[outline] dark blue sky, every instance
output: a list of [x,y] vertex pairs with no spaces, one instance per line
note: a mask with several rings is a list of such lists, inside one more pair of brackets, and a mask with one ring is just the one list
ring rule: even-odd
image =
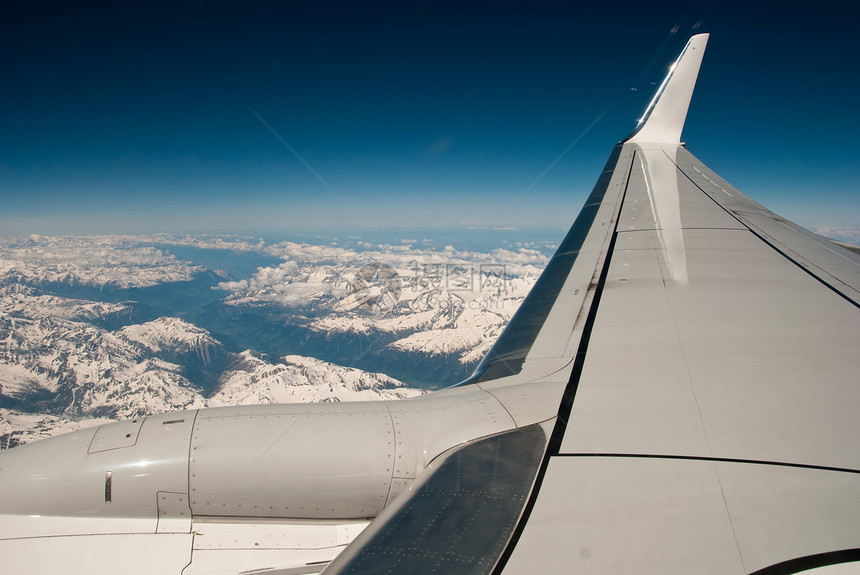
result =
[[[0,235],[269,229],[480,224],[566,228],[574,218],[613,145],[630,131],[668,66],[692,32],[712,33],[684,136],[694,154],[748,195],[808,228],[823,224],[860,230],[860,196],[857,181],[860,121],[856,59],[860,49],[855,19],[842,8],[821,3],[799,10],[781,2],[750,7],[682,2],[635,2],[583,7],[581,2],[410,2],[156,3],[53,4],[37,2],[5,3],[0,12],[3,96],[0,111]],[[585,131],[585,136],[535,184],[540,175]]]

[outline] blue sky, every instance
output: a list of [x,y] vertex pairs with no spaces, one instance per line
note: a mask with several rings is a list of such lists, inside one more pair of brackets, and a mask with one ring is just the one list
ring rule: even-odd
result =
[[853,64],[860,45],[852,17],[837,5],[817,4],[814,12],[765,3],[750,7],[688,2],[627,3],[582,7],[580,2],[318,2],[258,3],[19,3],[0,7],[0,70],[4,83],[0,121],[0,235],[139,232],[225,232],[260,228],[285,230],[417,226],[569,227],[613,146],[631,130],[669,64],[692,33],[706,30],[711,36],[684,135],[691,151],[735,186],[778,213],[811,228],[825,224],[845,230],[860,230],[860,191],[857,184],[860,80]]

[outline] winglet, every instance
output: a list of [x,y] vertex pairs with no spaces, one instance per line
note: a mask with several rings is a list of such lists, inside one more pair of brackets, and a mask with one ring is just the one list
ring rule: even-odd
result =
[[694,35],[688,42],[678,59],[671,67],[668,74],[660,86],[639,122],[637,127],[626,140],[630,142],[648,142],[674,144],[680,144],[680,138],[709,34]]

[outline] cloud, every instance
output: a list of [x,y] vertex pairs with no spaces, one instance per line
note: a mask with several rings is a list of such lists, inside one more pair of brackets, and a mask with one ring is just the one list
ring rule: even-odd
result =
[[[250,278],[220,283],[218,287],[233,293],[227,301],[233,304],[250,304],[266,302],[292,306],[314,303],[321,304],[332,299],[345,297],[352,293],[353,281],[361,266],[371,262],[376,262],[390,266],[396,270],[404,289],[414,290],[418,285],[439,289],[472,290],[476,287],[525,277],[532,283],[546,265],[548,257],[534,247],[521,247],[517,249],[496,249],[488,252],[459,249],[450,244],[441,248],[428,248],[413,241],[403,244],[374,243],[363,241],[357,242],[358,250],[328,244],[318,245],[289,242],[282,242],[267,248],[267,252],[286,260],[278,266],[261,268]],[[464,280],[468,286],[460,285]]]
[[851,227],[837,226],[825,223],[813,227],[815,232],[828,238],[856,245],[860,245],[860,229]]
[[251,251],[265,251],[267,247],[265,242],[262,238],[228,235],[215,237],[209,236],[196,236],[176,234],[154,234],[146,236],[137,236],[141,242],[146,243],[153,242],[168,245],[176,245],[207,249],[225,250],[246,252]]
[[333,297],[341,297],[348,292],[348,282],[337,269],[329,266],[303,266],[294,261],[286,261],[275,267],[262,267],[250,278],[237,281],[221,282],[217,287],[235,294],[227,301],[234,304],[260,302],[269,302],[289,306],[307,305],[320,298]]
[[0,258],[3,262],[2,269],[3,274],[14,274],[22,281],[34,281],[75,283],[98,286],[111,285],[123,288],[152,286],[160,283],[191,280],[202,268],[183,261],[152,246],[141,246],[139,240],[126,236],[97,236],[57,237],[32,235],[25,239],[0,244]]

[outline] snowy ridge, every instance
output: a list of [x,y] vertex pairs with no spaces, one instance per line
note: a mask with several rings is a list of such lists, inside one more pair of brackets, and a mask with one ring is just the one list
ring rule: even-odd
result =
[[279,364],[270,364],[246,351],[241,354],[233,368],[224,374],[221,384],[216,394],[209,398],[208,405],[215,406],[280,403],[340,401],[353,401],[383,399],[401,399],[422,394],[420,390],[407,387],[402,383],[383,374],[365,372],[361,370],[339,366],[312,358],[300,356],[285,356]]
[[[244,280],[220,283],[219,288],[232,292],[223,302],[233,306],[264,307],[268,305],[303,306],[316,310],[307,327],[320,333],[389,334],[399,336],[387,348],[404,353],[416,353],[427,357],[450,356],[466,367],[477,364],[504,328],[534,284],[547,259],[535,249],[495,250],[489,253],[461,252],[449,247],[440,252],[416,250],[409,246],[392,246],[360,253],[335,246],[309,246],[286,242],[272,247],[271,251],[289,259],[278,266],[260,268],[254,276]],[[388,286],[370,286],[384,292],[378,297],[389,296],[381,308],[368,308],[365,294],[356,288],[356,278],[364,266],[394,270],[396,288],[385,293]]]
[[[107,421],[178,410],[237,404],[309,401],[341,401],[404,398],[422,393],[389,377],[299,356],[284,357],[283,363],[269,363],[249,351],[229,355],[222,344],[207,331],[178,318],[165,317],[112,332],[76,319],[86,304],[53,296],[31,296],[18,289],[11,304],[4,297],[2,309],[15,311],[0,318],[0,448]],[[218,355],[228,360],[214,394],[208,397],[200,386],[187,379],[185,366],[163,358],[180,359],[191,355],[207,365]],[[35,317],[22,317],[27,309]],[[28,407],[27,412],[14,407]]]
[[222,355],[226,353],[222,344],[214,338],[205,330],[178,318],[170,317],[163,317],[146,323],[127,326],[121,329],[117,335],[130,342],[138,343],[152,353],[156,353],[168,350],[173,353],[196,355],[206,365],[210,364],[217,355]]
[[400,336],[386,347],[406,353],[417,353],[430,356],[439,355],[455,356],[461,364],[470,365],[478,363],[507,324],[537,279],[538,272],[531,272],[515,278],[500,278],[486,274],[476,274],[464,286],[449,288],[441,287],[438,282],[429,283],[422,278],[402,276],[402,289],[399,301],[390,309],[378,314],[367,314],[358,306],[337,306],[327,315],[310,323],[309,327],[320,332],[350,332],[368,334],[376,331]]
[[137,343],[99,327],[82,322],[52,318],[31,319],[27,318],[3,317],[0,321],[0,340],[4,343],[0,360],[0,398],[13,405],[35,403],[50,413],[81,417],[86,416],[124,418],[138,416],[149,412],[198,407],[203,405],[199,394],[184,376],[180,366],[149,355]]
[[124,303],[109,303],[67,298],[44,294],[38,295],[32,287],[19,284],[0,285],[0,316],[8,317],[21,316],[33,319],[38,318],[50,318],[91,322],[103,319],[111,315],[121,314],[128,310],[128,305]]

